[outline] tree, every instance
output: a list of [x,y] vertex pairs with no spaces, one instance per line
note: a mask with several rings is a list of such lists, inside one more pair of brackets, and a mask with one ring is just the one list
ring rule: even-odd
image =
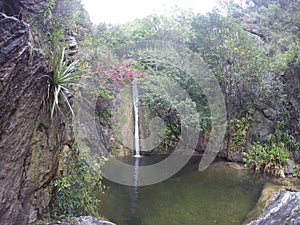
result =
[[259,0],[251,1],[245,0],[247,8],[243,9],[236,8],[230,15],[240,15],[238,19],[239,23],[243,24],[244,29],[252,34],[265,37],[263,40],[267,50],[267,54],[270,61],[270,71],[268,79],[273,90],[268,90],[269,101],[267,103],[277,109],[279,120],[286,122],[285,130],[289,128],[289,132],[295,136],[299,136],[298,131],[300,127],[299,115],[295,112],[299,111],[296,103],[299,99],[299,80],[300,62],[299,58],[300,48],[299,44],[300,34],[300,13],[299,9],[300,5],[300,0]]
[[267,72],[267,64],[268,60],[264,48],[255,37],[249,35],[235,19],[231,17],[225,17],[214,11],[206,15],[198,15],[192,24],[192,30],[193,35],[189,43],[189,47],[200,54],[218,79],[223,91],[225,97],[227,112],[228,133],[227,134],[227,150],[229,155],[232,133],[231,120],[234,113],[236,117],[241,113],[248,110],[249,106],[263,94],[259,91],[262,84],[263,74]]
[[[210,113],[208,104],[206,98],[201,89],[193,80],[191,74],[189,74],[186,67],[187,63],[184,59],[189,57],[177,52],[172,45],[166,44],[163,48],[153,49],[148,48],[133,52],[131,57],[137,61],[140,69],[146,73],[149,79],[144,80],[139,83],[142,90],[140,98],[141,104],[145,106],[149,109],[150,117],[158,116],[159,118],[163,119],[167,127],[165,140],[163,144],[165,149],[169,150],[175,147],[176,143],[181,139],[182,127],[187,128],[193,124],[197,123],[200,128],[197,132],[205,130],[209,130],[210,126],[209,117],[210,119]],[[195,108],[196,113],[189,113],[184,113],[184,109],[188,112],[192,112]]]

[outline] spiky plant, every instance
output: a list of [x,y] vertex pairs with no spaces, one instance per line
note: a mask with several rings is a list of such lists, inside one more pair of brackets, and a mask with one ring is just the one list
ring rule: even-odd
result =
[[53,71],[53,76],[47,76],[51,79],[52,87],[52,93],[53,95],[52,98],[50,114],[52,119],[54,114],[55,109],[59,109],[60,98],[68,105],[68,107],[73,115],[74,113],[72,107],[67,97],[67,93],[71,93],[74,96],[72,86],[79,86],[80,75],[79,71],[75,68],[78,63],[78,60],[72,61],[68,59],[67,49],[64,43],[60,43],[59,38],[60,40],[60,33],[55,35],[53,43],[54,43],[53,55],[52,53],[51,57],[51,64]]

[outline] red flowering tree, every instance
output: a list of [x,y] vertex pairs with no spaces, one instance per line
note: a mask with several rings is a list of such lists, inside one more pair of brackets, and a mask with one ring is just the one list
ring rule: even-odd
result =
[[101,85],[103,85],[104,86],[106,90],[110,91],[113,89],[111,85],[112,85],[118,89],[119,89],[127,85],[131,85],[134,79],[139,78],[147,78],[147,77],[144,73],[137,70],[133,68],[134,61],[132,60],[126,60],[124,55],[117,65],[112,64],[110,57],[107,58],[106,63],[105,60],[99,62],[95,71],[95,74],[100,81]]

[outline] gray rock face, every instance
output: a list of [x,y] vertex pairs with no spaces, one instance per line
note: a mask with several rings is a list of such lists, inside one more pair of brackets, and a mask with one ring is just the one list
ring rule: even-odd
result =
[[47,101],[47,94],[48,86],[43,58],[41,51],[32,48],[29,42],[29,26],[23,22],[14,17],[9,17],[4,14],[0,13],[0,131],[0,220],[2,225],[27,224],[34,221],[39,215],[43,214],[51,198],[51,181],[56,173],[59,152],[63,138],[64,125],[57,117],[50,122],[49,109],[49,101]]
[[100,219],[95,218],[90,216],[82,216],[77,218],[76,217],[73,221],[72,219],[72,223],[74,223],[74,225],[117,225],[111,222]]
[[258,219],[247,224],[250,225],[299,225],[300,223],[300,192],[295,192],[285,191],[281,193],[277,196],[277,197],[266,209],[259,217]]
[[275,121],[277,117],[277,113],[274,109],[270,108],[267,108],[263,110],[263,113],[265,117],[272,121]]
[[275,128],[275,121],[273,121],[266,117],[265,113],[257,112],[254,116],[249,133],[248,143],[252,143],[255,141],[266,142],[271,136],[274,132]]

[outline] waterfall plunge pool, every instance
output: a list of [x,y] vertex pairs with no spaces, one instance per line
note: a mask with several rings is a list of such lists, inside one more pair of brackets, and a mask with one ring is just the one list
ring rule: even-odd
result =
[[[100,209],[103,216],[118,225],[237,225],[241,224],[249,212],[255,205],[265,182],[266,178],[260,175],[255,175],[247,170],[239,170],[229,167],[226,163],[221,161],[213,163],[209,168],[202,172],[198,172],[198,165],[199,161],[193,159],[180,171],[174,176],[163,182],[149,186],[137,187],[132,187],[118,184],[105,180],[104,183],[109,187],[104,194],[100,194],[101,204]],[[164,156],[139,157],[140,165],[146,165],[153,164],[163,159]],[[125,162],[134,165],[134,158],[128,157],[121,160]]]

